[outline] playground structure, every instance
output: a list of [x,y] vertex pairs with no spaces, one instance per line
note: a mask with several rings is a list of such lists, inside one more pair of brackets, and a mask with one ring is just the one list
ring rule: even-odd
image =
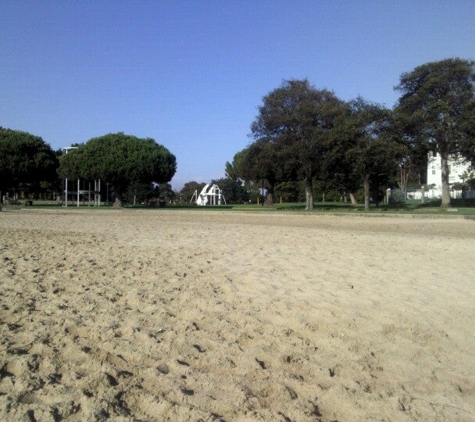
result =
[[[94,190],[91,190],[91,182],[88,183],[88,189],[85,189],[85,182],[83,182],[83,189],[81,189],[81,183],[80,179],[77,179],[77,187],[74,191],[74,181],[72,181],[73,185],[72,190],[69,190],[69,185],[68,178],[64,178],[64,197],[63,206],[68,207],[68,201],[69,199],[72,203],[76,197],[76,204],[79,208],[81,199],[84,205],[87,198],[88,205],[92,204],[91,197],[93,197],[94,206],[100,206],[101,198],[100,192],[101,188],[101,179],[94,180]],[[67,154],[71,149],[77,149],[77,147],[68,147],[63,149],[63,153]]]
[[223,201],[226,206],[226,202],[221,190],[216,184],[206,184],[199,195],[196,189],[190,201],[191,202],[195,201],[197,205],[201,206],[212,205],[222,205]]
[[[76,204],[79,208],[81,201],[85,206],[86,202],[90,205],[93,203],[94,206],[100,206],[101,198],[100,191],[101,187],[101,183],[100,179],[94,181],[94,190],[91,189],[91,183],[88,184],[88,189],[84,189],[85,182],[83,182],[83,189],[81,189],[81,182],[79,178],[77,181],[77,185],[76,190],[69,190],[70,181],[68,183],[68,179],[64,179],[64,197],[63,206],[68,207],[68,199],[72,204],[76,198]],[[72,181],[73,186],[72,189],[74,189],[74,181]]]

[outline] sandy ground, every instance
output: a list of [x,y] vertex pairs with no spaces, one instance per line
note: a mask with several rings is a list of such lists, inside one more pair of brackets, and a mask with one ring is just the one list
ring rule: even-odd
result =
[[475,221],[466,219],[400,218],[152,210],[148,211],[29,211],[0,212],[0,420],[5,421],[276,421],[475,421],[475,278],[474,273]]

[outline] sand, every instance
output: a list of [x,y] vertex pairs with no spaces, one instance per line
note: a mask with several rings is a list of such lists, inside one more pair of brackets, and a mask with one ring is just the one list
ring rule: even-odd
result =
[[461,218],[402,218],[207,211],[129,210],[63,210],[53,211],[21,210],[0,213],[0,421],[319,421],[475,421],[475,287],[474,283],[475,221]]

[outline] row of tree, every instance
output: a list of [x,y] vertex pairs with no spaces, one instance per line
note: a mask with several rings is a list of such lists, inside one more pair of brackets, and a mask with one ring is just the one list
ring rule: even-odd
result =
[[[347,102],[340,99],[331,91],[315,88],[306,80],[288,80],[264,97],[257,116],[251,127],[253,142],[235,155],[232,163],[226,163],[226,178],[212,181],[220,186],[228,203],[255,201],[260,194],[267,193],[267,203],[272,205],[275,192],[289,201],[305,200],[307,209],[313,209],[315,186],[322,192],[335,192],[356,202],[357,192],[364,192],[365,209],[369,209],[370,197],[377,199],[380,188],[396,184],[405,190],[410,173],[421,181],[426,170],[428,152],[439,153],[442,159],[442,206],[450,206],[448,159],[452,156],[458,156],[474,164],[475,158],[475,62],[456,58],[428,63],[402,75],[396,88],[402,95],[393,110],[360,98]],[[152,139],[142,139],[122,133],[110,134],[77,145],[65,154],[61,151],[54,152],[40,137],[0,127],[0,202],[4,193],[21,192],[26,196],[39,197],[42,192],[62,191],[62,179],[103,180],[119,205],[124,200],[144,202],[154,197],[189,202],[194,192],[200,192],[205,183],[188,182],[180,192],[173,192],[169,183],[176,170],[176,157]]]
[[131,199],[137,196],[142,200],[165,195],[169,200],[171,187],[168,183],[176,172],[176,158],[170,151],[150,138],[142,139],[122,133],[109,134],[89,140],[84,144],[77,144],[66,151],[55,151],[39,137],[24,132],[0,128],[0,202],[5,194],[14,195],[20,192],[26,197],[40,197],[43,192],[61,192],[64,179],[81,179],[89,182],[100,179],[107,185],[107,189],[114,196],[116,205],[121,205],[124,199]]
[[151,138],[142,139],[122,133],[115,133],[91,139],[86,143],[68,151],[68,153],[61,157],[58,173],[62,178],[93,180],[101,179],[110,184],[115,194],[115,206],[122,206],[124,195],[131,188],[136,191],[153,185],[157,186],[170,181],[176,172],[176,158],[167,148],[158,144]]
[[26,192],[30,196],[37,196],[46,190],[55,190],[57,185],[58,177],[56,170],[59,166],[57,154],[52,150],[50,146],[39,137],[25,132],[17,131],[0,127],[0,205],[3,201],[4,194],[13,194],[20,190]]
[[360,188],[364,189],[365,209],[369,209],[371,196],[376,197],[381,187],[397,182],[403,189],[410,171],[420,174],[426,170],[428,152],[439,153],[442,160],[442,207],[450,206],[448,161],[450,157],[460,157],[475,164],[475,62],[456,58],[428,63],[402,75],[395,89],[402,94],[397,104],[392,110],[360,98],[346,102],[327,89],[317,89],[306,80],[289,80],[265,96],[257,117],[251,126],[253,142],[235,155],[232,163],[226,163],[226,173],[228,177],[258,184],[264,181],[267,192],[267,203],[272,204],[276,186],[299,181],[305,184],[306,209],[312,209],[315,182],[327,190],[336,190],[351,197],[355,201],[355,194]]

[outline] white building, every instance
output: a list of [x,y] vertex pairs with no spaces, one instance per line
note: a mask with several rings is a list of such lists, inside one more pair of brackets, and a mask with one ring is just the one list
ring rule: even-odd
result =
[[[429,153],[427,171],[427,196],[430,198],[438,198],[442,196],[441,167],[441,158],[439,154]],[[467,175],[471,173],[469,164],[463,162],[463,160],[455,157],[449,159],[449,185],[451,186],[456,183],[463,183],[467,181]],[[461,190],[451,190],[451,195],[454,197],[461,197]],[[474,177],[472,171],[472,177],[468,177],[470,178]]]
[[221,190],[216,184],[206,184],[199,195],[197,191],[195,191],[192,197],[190,202],[196,201],[196,204],[200,206],[213,205],[222,205],[222,203],[227,204]]

